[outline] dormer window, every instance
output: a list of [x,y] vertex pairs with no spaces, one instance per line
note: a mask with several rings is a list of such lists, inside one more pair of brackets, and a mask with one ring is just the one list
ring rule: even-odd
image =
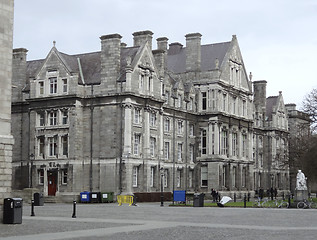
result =
[[39,95],[43,95],[44,93],[44,81],[39,81],[38,86],[39,84]]
[[50,90],[50,94],[56,94],[57,92],[57,77],[51,77],[53,78],[49,78]]
[[68,91],[68,82],[67,78],[63,78],[65,79],[62,79],[63,89],[63,93],[67,93]]

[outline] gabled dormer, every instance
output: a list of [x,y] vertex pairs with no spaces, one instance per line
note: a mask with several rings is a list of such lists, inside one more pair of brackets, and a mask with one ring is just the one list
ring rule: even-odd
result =
[[287,111],[286,110],[281,90],[278,96],[276,96],[268,97],[266,103],[266,120],[268,121],[268,125],[273,128],[287,131],[288,127]]
[[235,34],[233,36],[228,49],[224,58],[223,61],[219,62],[219,67],[221,71],[221,80],[235,89],[244,91],[250,93],[252,92],[251,85],[249,81],[248,77],[243,60],[239,45]]
[[[64,58],[62,53],[59,52],[55,46],[55,41],[54,45],[45,59],[41,63],[34,72],[34,76],[32,77],[32,81],[30,81],[31,92],[30,93],[30,97],[33,98],[56,97],[54,96],[66,95],[70,93],[70,83],[72,82],[77,85],[78,83],[78,76],[73,70]],[[33,66],[30,63],[29,66]]]
[[126,87],[132,91],[142,95],[149,96],[157,98],[162,98],[162,90],[161,92],[162,84],[163,79],[159,79],[159,74],[152,51],[151,37],[148,37],[154,34],[149,31],[144,31],[142,32],[134,33],[135,45],[141,45],[139,46],[134,46],[135,48],[138,47],[138,50],[133,58],[133,59],[128,57],[124,60],[127,61],[127,66],[129,66],[129,71],[126,77]]

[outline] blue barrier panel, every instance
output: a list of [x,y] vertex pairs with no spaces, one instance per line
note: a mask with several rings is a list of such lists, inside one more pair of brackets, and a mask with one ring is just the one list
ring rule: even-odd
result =
[[173,197],[174,201],[181,202],[186,202],[186,191],[184,190],[178,190],[173,192]]

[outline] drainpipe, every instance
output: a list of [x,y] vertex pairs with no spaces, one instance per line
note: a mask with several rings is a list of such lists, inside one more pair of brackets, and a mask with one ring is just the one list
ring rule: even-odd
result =
[[90,109],[91,113],[90,124],[90,157],[90,179],[89,184],[90,188],[90,192],[92,192],[93,188],[93,112],[94,108],[93,103],[93,83],[91,86],[91,100]]

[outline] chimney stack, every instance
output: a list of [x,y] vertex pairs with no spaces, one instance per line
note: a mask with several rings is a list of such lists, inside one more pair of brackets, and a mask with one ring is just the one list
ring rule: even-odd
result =
[[145,31],[134,32],[133,34],[134,38],[134,46],[140,46],[148,42],[150,48],[152,51],[152,38],[153,32],[147,30]]
[[22,101],[22,89],[25,87],[27,79],[26,75],[27,61],[26,59],[28,50],[24,48],[18,48],[13,50],[12,73],[12,84],[13,88],[12,93],[12,100],[13,102],[18,101]]
[[254,99],[254,103],[256,112],[265,113],[266,109],[266,89],[267,81],[263,80],[261,81],[254,81],[253,83]]
[[[112,91],[116,89],[116,80],[118,79],[120,72],[120,68],[121,46],[121,40],[122,36],[118,34],[112,34],[108,35],[104,35],[100,37],[101,41],[101,85],[102,85],[106,86],[108,91]],[[102,91],[105,90],[101,88],[100,90]]]
[[193,33],[185,35],[186,39],[186,71],[200,71],[201,63],[201,36],[203,36],[199,33]]

